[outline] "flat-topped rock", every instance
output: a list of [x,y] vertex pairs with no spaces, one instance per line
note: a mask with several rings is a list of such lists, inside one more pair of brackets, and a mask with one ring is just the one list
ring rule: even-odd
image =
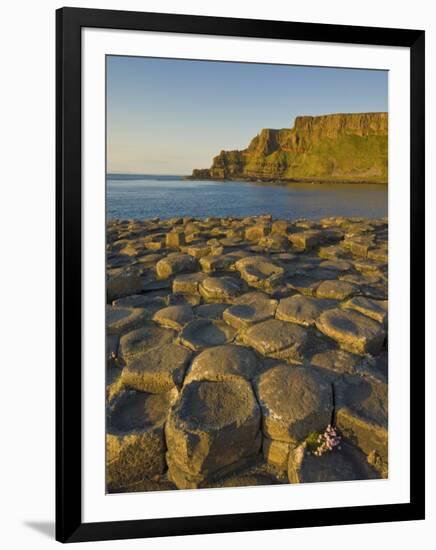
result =
[[205,244],[206,243],[202,243],[200,244],[193,244],[186,246],[182,248],[182,251],[198,259],[210,255],[211,251],[211,247]]
[[259,362],[254,352],[249,348],[236,345],[223,345],[204,349],[194,360],[185,379],[185,385],[195,380],[210,380],[214,381],[225,380],[229,380],[241,377],[250,380],[260,373],[260,367]]
[[269,437],[263,436],[262,452],[265,460],[276,468],[283,472],[288,471],[288,463],[290,451],[294,448],[295,444],[277,440],[270,439]]
[[387,477],[388,463],[388,387],[385,382],[370,377],[354,376],[347,376],[343,379],[335,382],[336,416],[336,422],[338,427],[345,436],[355,442],[370,459],[383,477]]
[[295,324],[289,323],[275,319],[271,319],[266,321],[259,323],[250,328],[242,335],[242,339],[245,344],[250,346],[260,353],[265,356],[272,356],[287,349],[288,357],[294,357],[295,361],[302,361],[304,348],[308,342],[308,335],[307,330]]
[[386,324],[387,320],[388,312],[388,300],[375,300],[361,296],[353,298],[345,303],[343,307],[354,310],[383,324]]
[[337,301],[322,299],[318,299],[309,296],[296,295],[280,300],[276,313],[276,318],[280,320],[296,323],[305,326],[314,325],[316,320],[322,312],[333,308],[337,305]]
[[313,229],[308,229],[308,230],[290,234],[289,239],[295,247],[304,250],[308,250],[313,248],[319,245],[323,240],[323,232],[319,230]]
[[141,328],[130,332],[124,335],[120,338],[119,350],[119,354],[125,362],[127,362],[135,357],[135,356],[148,350],[171,342],[174,338],[176,334],[174,331],[160,327],[150,321]]
[[337,341],[343,349],[350,352],[362,355],[367,353],[376,354],[380,351],[383,345],[386,335],[384,328],[378,322],[352,310],[345,310],[337,308],[325,311],[320,316],[316,322],[317,328],[327,336]]
[[331,350],[322,351],[314,354],[311,358],[310,362],[313,366],[324,369],[338,375],[347,374],[354,374],[358,372],[358,366],[362,361],[362,357],[348,352],[341,349],[329,349]]
[[106,326],[108,334],[121,334],[139,327],[144,323],[149,316],[147,310],[140,308],[121,308],[110,306],[106,306]]
[[188,323],[194,319],[192,307],[188,305],[172,305],[158,310],[153,317],[153,320],[164,327],[180,330]]
[[177,274],[196,271],[198,264],[195,258],[187,254],[172,253],[161,260],[156,264],[156,271],[159,278],[164,279]]
[[353,296],[358,293],[358,287],[349,282],[341,280],[329,280],[321,282],[316,291],[316,296],[320,298],[332,299],[341,300],[345,300]]
[[261,239],[270,233],[271,229],[271,225],[268,223],[259,224],[255,225],[245,228],[245,238],[250,241],[258,242]]
[[147,294],[136,294],[117,299],[113,301],[112,306],[120,308],[138,308],[149,309],[150,311],[154,308],[162,307],[165,303],[163,295],[151,293],[151,295]]
[[128,268],[117,268],[111,270],[107,280],[106,286],[107,300],[109,304],[115,299],[133,294],[141,293],[142,287],[142,283],[139,272],[137,270]]
[[332,451],[326,453],[319,457],[307,452],[304,445],[298,447],[290,452],[288,464],[288,475],[289,483],[313,483],[337,481],[347,481],[371,479],[376,479],[380,477],[374,469],[369,465],[365,455],[350,443],[342,442],[340,451],[337,447]]
[[203,304],[195,308],[195,314],[197,318],[204,319],[210,319],[214,320],[214,319],[218,320],[222,319],[224,311],[230,306],[228,304],[218,303],[212,303],[210,304]]
[[351,263],[345,260],[338,259],[334,260],[330,258],[329,260],[325,260],[320,263],[319,267],[324,270],[328,269],[337,272],[346,272],[350,271],[352,266]]
[[275,313],[278,304],[277,300],[272,299],[266,294],[259,292],[249,292],[241,296],[235,300],[233,305],[226,309],[223,315],[223,319],[232,326],[238,329],[242,329],[247,328],[254,324],[264,321],[273,317]]
[[130,391],[126,392],[116,399],[115,404],[111,409],[108,419],[106,439],[106,478],[108,489],[112,491],[118,488],[141,480],[145,477],[153,477],[163,473],[166,467],[165,460],[165,453],[164,424],[174,398],[172,393],[155,395]]
[[235,260],[232,256],[228,255],[212,255],[200,258],[200,264],[203,271],[207,273],[218,271],[225,271],[230,269],[234,264]]
[[320,280],[314,277],[303,275],[298,274],[294,274],[286,278],[286,280],[290,288],[304,295],[311,296],[315,295],[317,289],[320,284]]
[[206,274],[199,272],[194,273],[176,276],[173,281],[172,289],[174,293],[191,294],[197,294],[199,291],[199,285],[206,276]]
[[121,375],[121,382],[126,387],[141,391],[153,393],[160,393],[169,391],[175,388],[180,388],[182,384],[187,366],[191,357],[192,353],[184,347],[173,343],[169,343],[153,348],[149,349],[138,355],[123,368]]
[[166,298],[165,303],[169,306],[177,305],[178,306],[198,306],[201,302],[201,298],[199,295],[191,294],[174,293],[170,293]]
[[275,233],[267,236],[260,239],[258,243],[260,247],[272,250],[273,251],[284,251],[290,248],[289,237]]
[[271,439],[291,443],[302,441],[310,432],[323,430],[331,421],[333,406],[331,385],[319,373],[312,371],[305,367],[296,367],[282,364],[272,368],[259,376],[256,385],[256,390],[263,416],[263,433]]
[[283,267],[276,263],[268,260],[266,257],[260,256],[250,256],[237,261],[235,267],[240,273],[241,276],[249,285],[259,289],[270,290],[278,286],[282,283],[285,271]]
[[260,412],[250,384],[241,378],[230,381],[194,381],[184,386],[180,398],[171,411],[165,429],[170,471],[172,462],[182,471],[204,479],[224,467],[235,463],[259,451],[261,441],[260,434]]
[[337,245],[330,245],[328,246],[324,246],[319,249],[318,253],[321,258],[338,261],[339,259],[350,257],[350,254],[344,248]]
[[182,231],[174,230],[176,231],[171,231],[166,234],[166,246],[169,248],[176,248],[176,249],[186,244],[185,235],[186,234]]
[[218,320],[202,319],[197,319],[187,324],[182,330],[179,336],[180,338],[180,342],[185,346],[195,351],[200,350],[206,347],[221,345],[231,342],[234,339],[236,332],[234,328],[223,322]]
[[201,283],[199,287],[200,294],[205,300],[210,301],[227,302],[232,300],[238,296],[242,291],[242,283],[234,277],[224,276],[222,277],[206,277]]

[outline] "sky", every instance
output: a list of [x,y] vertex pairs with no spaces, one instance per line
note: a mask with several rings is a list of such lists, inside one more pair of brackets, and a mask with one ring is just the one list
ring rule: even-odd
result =
[[115,56],[107,56],[107,172],[113,173],[189,175],[194,168],[209,168],[213,157],[222,150],[244,149],[262,128],[291,128],[296,116],[351,112],[375,112],[388,110],[388,72],[371,70],[205,61]]

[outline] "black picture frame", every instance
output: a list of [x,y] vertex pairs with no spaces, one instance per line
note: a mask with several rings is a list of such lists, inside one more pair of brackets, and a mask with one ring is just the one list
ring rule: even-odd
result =
[[[425,32],[418,30],[349,26],[150,13],[70,8],[61,8],[56,12],[56,169],[57,191],[56,207],[57,252],[56,373],[56,540],[63,542],[72,542],[275,529],[300,527],[416,520],[425,518],[424,439],[424,277],[424,185],[425,179],[424,148],[425,129],[424,124],[424,72]],[[411,332],[410,383],[411,420],[410,425],[410,503],[270,512],[90,523],[82,523],[82,498],[81,381],[80,367],[81,347],[82,292],[81,275],[82,271],[81,106],[81,31],[83,27],[278,39],[406,47],[410,49],[411,75],[410,79],[411,135],[410,161],[411,219]]]

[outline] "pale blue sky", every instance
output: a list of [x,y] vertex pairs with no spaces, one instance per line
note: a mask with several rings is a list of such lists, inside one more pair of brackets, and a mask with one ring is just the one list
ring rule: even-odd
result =
[[388,111],[388,72],[382,71],[237,63],[114,56],[107,56],[107,172],[156,174],[190,174],[193,168],[205,168],[210,166],[213,157],[223,149],[243,149],[262,128],[278,128],[291,127],[297,115],[316,115],[343,112]]

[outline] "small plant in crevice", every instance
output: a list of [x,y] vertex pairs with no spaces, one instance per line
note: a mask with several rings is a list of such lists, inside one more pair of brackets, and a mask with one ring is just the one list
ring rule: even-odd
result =
[[341,437],[333,426],[329,424],[323,433],[315,432],[311,432],[306,439],[306,448],[309,453],[319,457],[326,453],[331,451],[335,448],[341,449],[340,443],[341,441]]

